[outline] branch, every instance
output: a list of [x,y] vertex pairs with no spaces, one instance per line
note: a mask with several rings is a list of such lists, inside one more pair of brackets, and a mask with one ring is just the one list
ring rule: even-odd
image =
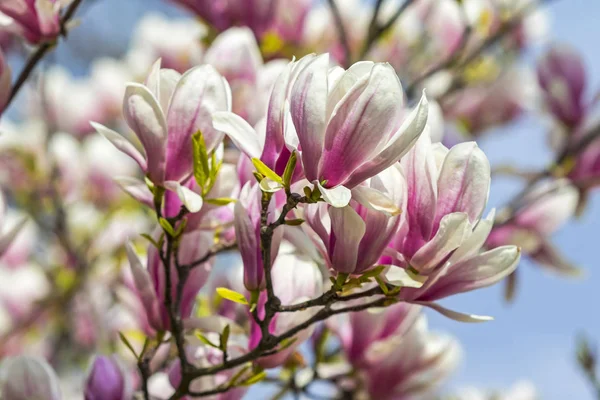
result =
[[[54,40],[41,44],[31,56],[20,73],[12,88],[8,99],[5,105],[5,110],[11,103],[17,94],[29,77],[37,65],[44,57],[56,44],[56,40]],[[66,37],[67,33],[66,30],[66,26],[74,15],[78,8],[83,2],[83,0],[74,0],[69,6],[63,15],[60,20],[60,34]]]
[[374,43],[389,30],[409,6],[415,1],[413,0],[405,0],[399,7],[386,23],[382,25],[378,25],[377,18],[382,1],[379,0],[375,6],[374,13],[369,28],[368,35],[360,55],[360,59],[364,58]]

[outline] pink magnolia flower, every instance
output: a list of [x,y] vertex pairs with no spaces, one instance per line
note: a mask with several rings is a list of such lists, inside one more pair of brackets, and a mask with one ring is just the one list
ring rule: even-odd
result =
[[[244,264],[244,285],[249,291],[258,290],[264,288],[264,278],[263,261],[261,251],[261,194],[258,184],[253,185],[249,182],[244,185],[234,208],[234,220],[233,220],[238,247]],[[278,229],[274,233],[270,251],[271,251],[271,261],[274,262],[278,252],[282,234],[282,230]],[[268,215],[268,223],[272,222],[276,219],[274,201],[271,200]]]
[[427,322],[419,306],[400,303],[381,310],[371,310],[352,313],[337,320],[331,320],[330,328],[339,336],[346,356],[357,371],[357,376],[363,381],[370,398],[385,399],[408,399],[429,394],[436,388],[455,370],[461,355],[461,350],[457,341],[449,336],[430,332],[427,327]]
[[114,356],[105,356],[101,355],[95,357],[91,370],[86,381],[84,396],[85,400],[129,400],[132,395],[132,388],[126,373],[123,368]]
[[213,151],[222,140],[223,134],[212,127],[211,113],[218,111],[226,111],[231,109],[231,95],[228,83],[210,65],[202,65],[194,68],[181,75],[174,70],[160,69],[160,59],[154,66],[144,85],[133,83],[127,85],[123,106],[123,112],[126,122],[138,137],[144,148],[144,155],[130,142],[124,137],[108,128],[92,122],[93,127],[115,145],[119,149],[134,159],[155,184],[161,185],[166,181],[181,181],[189,177],[192,172],[193,164],[192,135],[198,131],[202,132],[208,152]]
[[353,199],[348,206],[341,208],[332,207],[324,203],[310,204],[305,207],[305,218],[312,230],[311,236],[329,268],[339,272],[351,274],[361,274],[375,265],[390,241],[395,235],[400,222],[400,217],[399,213],[406,201],[406,188],[403,176],[398,166],[393,166],[366,181],[364,184],[353,189]]
[[[291,305],[312,299],[322,294],[323,276],[315,263],[291,253],[279,255],[272,268],[273,289],[275,294],[281,301],[282,305]],[[294,336],[295,342],[285,349],[280,351],[273,355],[261,358],[257,361],[263,368],[274,368],[283,364],[295,351],[298,347],[311,336],[315,326],[311,326]],[[269,330],[273,335],[279,335],[294,327],[301,321],[308,319],[317,310],[313,309],[294,313],[279,313],[272,320]],[[256,347],[262,337],[260,328],[252,319],[249,343],[249,349]],[[264,318],[264,305],[266,301],[266,293],[262,291],[259,301],[259,317]]]
[[586,110],[584,102],[584,92],[586,85],[586,73],[582,58],[575,50],[563,45],[555,45],[544,54],[538,63],[537,70],[538,82],[542,89],[544,102],[554,116],[568,127],[578,126],[585,114]]
[[62,400],[61,392],[56,374],[52,368],[44,359],[31,356],[17,356],[4,361],[2,366],[3,378],[3,385],[0,391],[2,399],[9,400],[29,400],[34,399],[57,400]]
[[567,275],[579,275],[581,271],[562,256],[550,241],[550,236],[568,221],[575,214],[579,198],[579,192],[567,179],[545,182],[532,189],[516,207],[513,218],[493,229],[486,243],[488,247],[510,244],[519,245],[525,254],[541,265],[546,267],[555,272]]
[[[164,304],[166,287],[165,272],[165,267],[159,257],[158,250],[151,244],[148,250],[148,269],[143,267],[141,261],[136,254],[132,246],[128,242],[127,247],[127,254],[133,275],[135,285],[141,302],[144,307],[149,325],[146,330],[164,331],[169,329],[170,323],[167,311]],[[202,231],[194,231],[184,235],[179,246],[179,262],[183,265],[200,259],[209,251],[213,242],[213,234]],[[184,286],[182,297],[180,312],[183,319],[187,318],[191,315],[196,295],[206,282],[212,266],[212,259],[193,268]],[[175,299],[178,280],[176,265],[170,265],[172,298]]]
[[399,230],[392,242],[390,252],[392,263],[402,268],[391,267],[387,276],[392,282],[396,274],[401,281],[407,270],[419,275],[424,282],[421,288],[406,287],[401,290],[399,296],[402,300],[427,305],[452,318],[465,321],[480,321],[480,317],[466,315],[450,311],[433,302],[453,294],[469,291],[494,284],[515,270],[520,257],[520,250],[515,246],[503,246],[480,252],[493,224],[493,211],[485,220],[481,217],[487,203],[490,183],[490,167],[487,158],[474,142],[461,143],[449,150],[440,144],[432,145],[428,134],[424,133],[401,163],[403,172],[407,179],[408,201]]
[[46,41],[54,40],[60,33],[60,10],[65,0],[5,0],[0,3],[0,12],[11,18],[11,26],[30,43],[37,44]]
[[1,115],[5,107],[11,92],[11,70],[6,61],[3,52],[0,47],[0,115]]

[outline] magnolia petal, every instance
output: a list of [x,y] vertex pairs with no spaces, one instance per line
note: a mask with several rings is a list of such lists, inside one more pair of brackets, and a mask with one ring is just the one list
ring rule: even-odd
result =
[[446,215],[442,218],[439,228],[435,236],[415,253],[411,259],[411,265],[421,273],[428,274],[454,250],[458,248],[464,241],[471,228],[469,223],[467,214],[463,213],[454,213]]
[[395,266],[390,266],[383,274],[386,281],[391,284],[400,287],[421,288],[426,280],[426,277],[415,276],[414,274],[410,274],[403,268]]
[[110,142],[120,151],[132,158],[140,167],[145,173],[147,169],[147,162],[145,158],[132,143],[123,136],[116,132],[102,125],[95,122],[90,122],[90,124],[96,131]]
[[160,81],[162,59],[158,58],[151,67],[150,71],[144,83],[145,85],[155,97],[156,99],[160,99],[161,88]]
[[352,192],[344,186],[339,186],[329,189],[324,188],[317,180],[315,183],[320,191],[323,198],[327,203],[337,208],[344,207],[348,205],[352,197]]
[[184,320],[183,325],[186,330],[200,330],[204,332],[213,332],[220,333],[224,330],[226,326],[230,326],[230,332],[236,334],[242,334],[246,332],[241,326],[231,319],[221,316],[214,315],[216,316],[200,317],[191,317]]
[[352,189],[352,198],[361,204],[373,210],[383,212],[394,217],[402,212],[402,211],[395,203],[392,199],[382,192],[376,189],[371,188],[367,186],[358,186]]
[[331,257],[332,267],[339,272],[351,273],[355,270],[358,254],[359,245],[364,235],[366,228],[364,221],[352,207],[348,206],[342,208],[330,207],[328,211],[331,221],[331,234],[335,236],[335,243]]
[[328,84],[327,76],[329,65],[329,54],[323,54],[309,61],[307,65],[300,71],[291,91],[291,113],[302,151],[302,160],[305,173],[310,182],[319,178],[318,173],[323,147],[325,133]]
[[234,228],[240,254],[243,262],[244,276],[244,284],[248,290],[254,290],[259,288],[263,279],[263,275],[262,266],[259,265],[257,257],[259,250],[259,244],[255,229],[247,209],[243,206],[241,201],[237,201],[234,207]]
[[428,113],[428,103],[424,92],[419,102],[416,107],[408,116],[394,135],[389,141],[387,146],[377,155],[371,160],[356,170],[348,182],[349,187],[356,185],[370,177],[375,175],[391,166],[403,157],[413,146],[427,127]]
[[136,178],[130,177],[115,177],[114,180],[124,191],[136,200],[143,204],[153,207],[153,196],[145,182],[142,181]]
[[495,209],[492,209],[486,218],[479,221],[471,234],[465,240],[454,252],[448,261],[449,264],[453,264],[474,255],[478,253],[486,241],[494,225]]
[[167,127],[164,115],[157,100],[154,96],[145,86],[135,83],[129,83],[126,88],[123,106],[123,112],[127,123],[136,134],[142,143],[146,154],[147,166],[148,173],[152,181],[156,183],[160,183],[164,180],[166,157]]
[[535,261],[543,266],[548,270],[552,272],[557,273],[563,276],[578,278],[584,276],[585,272],[564,257],[553,244],[547,241],[542,241],[541,245],[537,251],[530,255]]
[[165,188],[171,191],[176,193],[179,199],[188,210],[192,213],[195,213],[201,210],[203,204],[203,200],[202,196],[176,181],[166,181],[164,184]]
[[242,117],[230,112],[216,112],[212,114],[213,127],[216,129],[226,134],[239,149],[251,158],[261,158],[262,148],[257,133]]
[[413,301],[412,304],[416,304],[425,306],[430,308],[449,318],[459,322],[472,323],[478,323],[492,321],[494,318],[490,316],[486,316],[473,314],[468,314],[455,311],[446,308],[436,303],[432,302],[427,302]]

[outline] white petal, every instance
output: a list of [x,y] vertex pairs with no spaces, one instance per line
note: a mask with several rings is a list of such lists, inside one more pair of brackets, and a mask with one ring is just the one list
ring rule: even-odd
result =
[[175,192],[180,200],[191,213],[195,213],[201,210],[203,204],[203,200],[201,196],[195,192],[188,188],[182,185],[175,181],[169,181],[165,182],[165,188],[171,191]]
[[352,189],[352,198],[366,207],[376,211],[380,211],[393,216],[400,214],[401,210],[395,202],[381,191],[365,186],[358,186]]
[[317,180],[315,183],[319,189],[323,198],[326,202],[334,207],[339,208],[344,207],[348,205],[351,199],[352,195],[350,190],[343,186],[338,186],[334,188],[328,189],[324,188]]
[[283,187],[282,185],[266,177],[261,180],[261,181],[259,185],[260,189],[264,192],[273,193],[278,191],[282,189]]
[[394,266],[390,266],[384,274],[385,280],[391,284],[397,286],[404,287],[419,288],[423,286],[425,279],[417,280],[421,277],[416,277],[412,276],[404,269],[400,267]]
[[257,133],[242,117],[230,112],[216,112],[212,114],[213,127],[216,129],[226,134],[240,150],[251,158],[261,158],[262,150]]
[[126,154],[132,158],[140,167],[145,172],[147,168],[147,163],[145,158],[132,143],[120,134],[100,124],[94,122],[90,122],[90,124],[98,133],[104,137],[116,147],[120,151]]
[[446,308],[436,303],[430,302],[422,302],[416,301],[412,304],[417,304],[421,305],[426,306],[434,310],[447,317],[456,321],[470,323],[477,323],[491,321],[495,318],[489,316],[485,316],[472,314],[468,314],[455,311]]

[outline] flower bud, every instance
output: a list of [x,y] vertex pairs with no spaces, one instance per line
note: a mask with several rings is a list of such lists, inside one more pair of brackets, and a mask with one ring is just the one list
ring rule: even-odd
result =
[[16,31],[24,37],[29,42],[33,44],[37,44],[41,42],[55,39],[60,33],[61,28],[60,23],[60,18],[61,0],[3,0],[0,4],[0,12],[11,18]]
[[130,392],[124,372],[119,365],[114,357],[110,356],[97,356],[94,361],[91,371],[87,379],[85,389],[85,400],[129,400]]

